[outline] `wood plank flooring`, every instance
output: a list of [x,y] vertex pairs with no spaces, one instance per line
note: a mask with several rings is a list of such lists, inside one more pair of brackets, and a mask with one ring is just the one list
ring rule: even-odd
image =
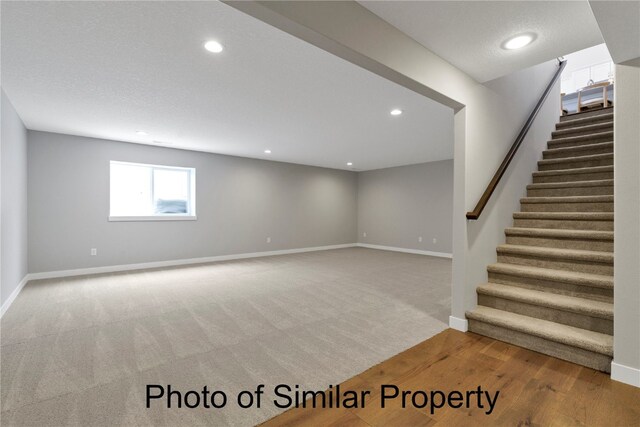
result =
[[[445,426],[503,425],[510,426],[640,426],[640,389],[611,380],[607,374],[472,333],[463,333],[449,329],[342,383],[341,388],[357,391],[372,390],[372,398],[363,409],[292,409],[266,422],[264,426]],[[476,407],[455,409],[445,407],[430,414],[429,409],[401,408],[399,402],[380,410],[380,388],[381,384],[393,384],[404,390],[440,390],[445,391],[474,389],[481,385],[483,389],[501,392],[492,414],[486,415],[484,410]]]

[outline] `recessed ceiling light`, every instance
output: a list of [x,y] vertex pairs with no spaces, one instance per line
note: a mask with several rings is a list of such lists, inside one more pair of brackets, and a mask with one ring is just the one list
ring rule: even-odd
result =
[[395,109],[391,110],[390,114],[394,116],[400,115],[404,112],[402,110],[398,109]]
[[224,49],[222,45],[218,42],[213,40],[209,41],[207,41],[204,46],[205,49],[210,52],[215,53],[220,53]]
[[269,154],[271,154],[271,150],[270,149],[266,149],[265,151],[264,149],[264,153]]
[[351,166],[354,164],[352,162],[348,162],[347,165],[347,166]]
[[136,134],[140,136],[148,136],[148,133],[144,131],[139,130],[135,132],[137,133]]
[[535,35],[531,34],[523,34],[521,35],[515,36],[505,41],[502,46],[505,49],[510,50],[519,49],[528,45],[535,39]]

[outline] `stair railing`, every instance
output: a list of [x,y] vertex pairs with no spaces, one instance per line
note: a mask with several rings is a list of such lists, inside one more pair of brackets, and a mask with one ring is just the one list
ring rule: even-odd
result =
[[519,148],[526,136],[533,122],[552,89],[557,81],[566,65],[566,60],[559,60],[558,67],[551,80],[516,138],[508,152],[489,183],[486,189],[480,198],[473,211],[465,213],[468,220],[477,220],[484,209],[509,165],[515,156]]

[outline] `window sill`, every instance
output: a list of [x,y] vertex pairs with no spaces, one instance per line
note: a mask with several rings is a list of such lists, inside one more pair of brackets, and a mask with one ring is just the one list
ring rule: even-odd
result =
[[185,215],[178,215],[174,216],[170,215],[166,215],[164,216],[109,216],[108,221],[111,222],[124,222],[147,221],[193,221],[197,220],[197,216]]

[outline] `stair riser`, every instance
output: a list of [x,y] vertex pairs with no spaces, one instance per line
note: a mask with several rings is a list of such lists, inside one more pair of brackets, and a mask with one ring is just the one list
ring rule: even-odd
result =
[[526,265],[544,268],[577,272],[590,273],[604,275],[613,275],[613,264],[579,260],[551,258],[541,258],[523,254],[512,254],[498,253],[498,262],[510,264],[522,265]]
[[546,237],[514,236],[506,236],[506,244],[555,248],[586,250],[609,252],[613,252],[613,241],[579,239],[566,239]]
[[576,119],[594,119],[597,117],[605,116],[609,115],[613,113],[613,108],[602,108],[595,110],[589,111],[576,114],[566,115],[560,117],[560,123],[569,122]]
[[492,295],[482,294],[478,293],[478,305],[480,305],[514,313],[567,325],[596,332],[613,335],[613,321],[610,319],[605,319],[581,313],[571,312],[524,302],[511,300]]
[[602,288],[570,283],[553,281],[545,279],[530,277],[526,277],[488,271],[489,282],[514,286],[522,288],[578,297],[607,302],[613,302],[613,288]]
[[530,189],[527,190],[527,197],[548,197],[571,196],[584,196],[607,195],[613,195],[613,186],[595,186],[593,187],[580,187],[558,188],[552,188]]
[[602,171],[604,172],[580,173],[570,174],[533,176],[533,183],[541,183],[564,182],[568,182],[585,181],[592,180],[613,179],[614,175],[613,171]]
[[521,210],[524,212],[613,212],[614,206],[613,202],[592,202],[588,203],[521,203]]
[[546,339],[507,329],[471,319],[468,320],[469,330],[473,332],[535,351],[605,372],[610,372],[612,358],[608,356],[574,347],[572,346],[547,340]]
[[596,221],[574,220],[560,220],[538,219],[514,219],[513,223],[515,227],[528,228],[559,229],[587,230],[606,231],[613,231],[613,221]]
[[562,162],[545,163],[542,161],[538,163],[538,170],[543,171],[560,170],[581,168],[603,166],[613,166],[613,157],[605,157],[607,158],[586,159],[582,160],[578,159],[570,161]]
[[613,131],[613,122],[606,122],[600,123],[593,123],[589,125],[571,127],[557,130],[552,132],[552,139],[562,138],[567,137],[589,135],[595,133],[599,133]]
[[543,159],[557,159],[581,156],[603,154],[613,154],[613,145],[607,144],[603,146],[600,144],[594,144],[590,147],[589,145],[576,147],[569,150],[559,152],[551,150],[547,150],[543,152]]

